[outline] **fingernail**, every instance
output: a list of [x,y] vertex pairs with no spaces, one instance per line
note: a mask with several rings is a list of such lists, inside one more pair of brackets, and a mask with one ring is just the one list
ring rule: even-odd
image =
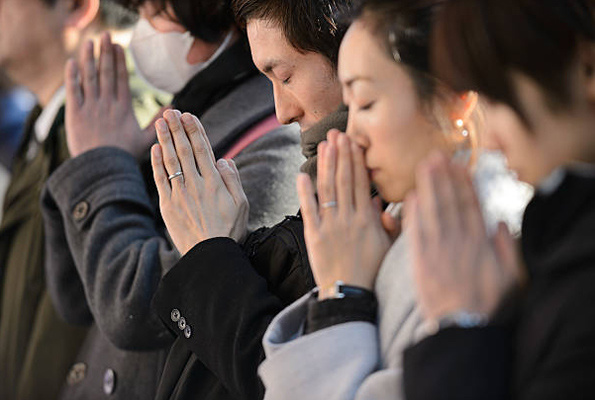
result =
[[223,159],[219,159],[217,162],[218,167],[223,168],[228,168],[229,166],[227,160]]
[[167,125],[163,119],[160,119],[156,121],[156,127],[157,131],[161,133],[165,133],[167,130]]
[[187,113],[185,113],[181,115],[181,120],[186,124],[192,124],[194,121],[194,119],[191,114]]
[[181,117],[182,113],[178,110],[173,110],[175,114],[179,117]]

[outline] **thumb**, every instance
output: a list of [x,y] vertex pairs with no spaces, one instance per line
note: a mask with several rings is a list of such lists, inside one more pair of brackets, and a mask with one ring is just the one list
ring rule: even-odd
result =
[[493,241],[495,250],[501,264],[505,271],[512,281],[520,283],[523,279],[524,274],[521,268],[518,256],[517,247],[515,241],[510,233],[508,226],[503,222],[498,223],[498,229]]
[[391,203],[381,215],[381,221],[384,229],[393,241],[398,238],[402,231],[402,223],[401,212],[402,206],[401,204]]

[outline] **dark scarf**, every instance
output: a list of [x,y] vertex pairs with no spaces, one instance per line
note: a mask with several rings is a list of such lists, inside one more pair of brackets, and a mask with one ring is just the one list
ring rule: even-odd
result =
[[300,168],[301,172],[306,173],[310,176],[313,182],[316,182],[317,162],[317,150],[318,144],[326,139],[328,130],[337,129],[343,132],[347,129],[348,111],[347,106],[341,105],[338,110],[324,118],[311,128],[301,133],[301,138],[302,154],[306,157],[306,161]]
[[189,112],[199,117],[214,104],[233,90],[242,82],[259,73],[253,63],[246,39],[242,37],[224,52],[205,69],[192,78],[180,92],[176,94],[172,102],[173,107],[183,112]]

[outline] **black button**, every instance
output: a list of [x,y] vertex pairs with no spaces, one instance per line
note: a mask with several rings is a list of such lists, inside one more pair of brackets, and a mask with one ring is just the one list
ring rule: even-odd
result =
[[187,325],[184,330],[184,335],[188,340],[191,336],[192,332],[190,325]]
[[173,309],[171,313],[171,320],[174,322],[178,322],[180,319],[181,318],[181,314],[179,310],[175,309]]
[[178,328],[183,331],[186,327],[186,321],[184,317],[181,317],[178,322]]

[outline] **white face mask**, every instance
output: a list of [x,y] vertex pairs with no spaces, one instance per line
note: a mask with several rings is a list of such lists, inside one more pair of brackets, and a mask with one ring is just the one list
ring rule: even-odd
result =
[[160,90],[174,94],[178,92],[198,73],[206,68],[229,46],[233,32],[229,32],[225,39],[213,55],[206,61],[191,65],[187,61],[187,57],[195,39],[188,31],[183,33],[177,32],[170,32],[164,33],[157,31],[146,19],[140,18],[133,32],[129,47],[138,74],[150,84]]

